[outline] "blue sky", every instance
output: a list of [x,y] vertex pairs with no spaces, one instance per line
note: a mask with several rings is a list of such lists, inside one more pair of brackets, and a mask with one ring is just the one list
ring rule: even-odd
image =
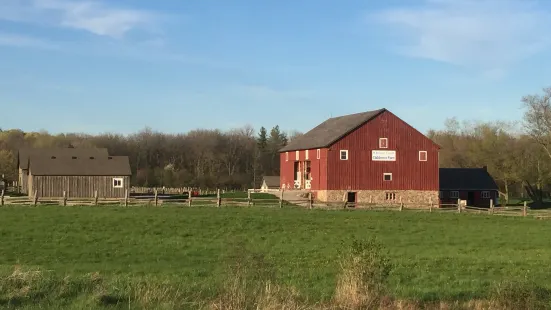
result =
[[146,0],[0,0],[0,107],[3,115],[0,129],[19,128],[28,131],[45,129],[51,132],[130,133],[147,127],[166,132],[183,132],[197,128],[234,128],[249,124],[255,127],[279,125],[286,130],[306,131],[329,117],[386,107],[421,131],[442,127],[446,118],[489,120],[521,120],[523,111],[520,100],[523,95],[539,93],[543,87],[551,86],[551,2],[523,0],[387,0],[383,1],[325,0],[280,1]]

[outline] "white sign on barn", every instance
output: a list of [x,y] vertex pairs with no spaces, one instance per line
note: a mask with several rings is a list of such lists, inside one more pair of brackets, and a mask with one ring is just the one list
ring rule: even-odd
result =
[[372,160],[375,161],[396,161],[396,151],[382,150],[372,150]]

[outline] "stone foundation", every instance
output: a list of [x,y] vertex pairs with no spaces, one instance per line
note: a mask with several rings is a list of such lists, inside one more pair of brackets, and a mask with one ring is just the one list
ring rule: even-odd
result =
[[[429,203],[436,205],[438,205],[439,197],[439,191],[427,191],[405,190],[324,190],[316,191],[316,200],[320,202],[344,202],[347,198],[347,192],[356,192],[357,204],[366,204],[371,203],[379,205],[399,205],[401,200],[405,207],[428,207]],[[387,193],[394,193],[395,200],[387,199]]]

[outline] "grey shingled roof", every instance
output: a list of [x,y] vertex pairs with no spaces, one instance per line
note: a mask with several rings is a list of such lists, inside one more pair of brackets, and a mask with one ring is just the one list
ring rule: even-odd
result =
[[90,159],[90,157],[77,157],[73,159],[72,157],[57,157],[37,155],[38,156],[31,156],[29,162],[29,172],[31,175],[46,176],[131,176],[131,171],[128,156],[109,156]]
[[268,187],[280,187],[280,176],[264,176],[263,178],[265,182]]
[[23,148],[18,150],[18,166],[22,169],[28,169],[29,159],[32,156],[46,156],[44,157],[55,156],[62,159],[62,157],[71,158],[72,156],[83,157],[87,156],[90,157],[105,157],[105,158],[109,156],[107,148]]
[[439,168],[439,178],[440,190],[498,190],[498,187],[495,181],[485,168]]
[[322,148],[328,147],[346,135],[385,111],[387,109],[380,109],[378,110],[370,111],[331,118],[322,123],[301,136],[293,140],[286,146],[278,150],[282,152],[300,150]]

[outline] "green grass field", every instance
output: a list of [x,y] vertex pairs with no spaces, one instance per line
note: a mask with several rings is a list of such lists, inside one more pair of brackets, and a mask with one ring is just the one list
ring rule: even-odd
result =
[[[551,258],[551,222],[520,217],[510,218],[479,215],[381,211],[335,211],[265,208],[161,207],[4,207],[0,209],[0,259],[2,276],[10,275],[16,264],[24,269],[38,268],[50,277],[61,279],[67,275],[80,279],[96,272],[111,285],[109,295],[122,295],[125,285],[142,281],[174,288],[191,301],[210,299],[218,294],[227,276],[227,266],[236,261],[236,255],[249,255],[256,264],[254,268],[275,282],[294,287],[308,300],[329,300],[334,293],[339,253],[345,249],[350,238],[363,239],[374,237],[383,244],[393,265],[389,286],[392,294],[398,298],[422,300],[463,300],[485,298],[493,285],[503,280],[528,279],[551,289],[551,269],[547,266]],[[57,296],[67,301],[55,307],[69,306],[81,298],[78,293]],[[0,306],[9,302],[12,293],[0,284]],[[40,302],[54,302],[41,295]]]

